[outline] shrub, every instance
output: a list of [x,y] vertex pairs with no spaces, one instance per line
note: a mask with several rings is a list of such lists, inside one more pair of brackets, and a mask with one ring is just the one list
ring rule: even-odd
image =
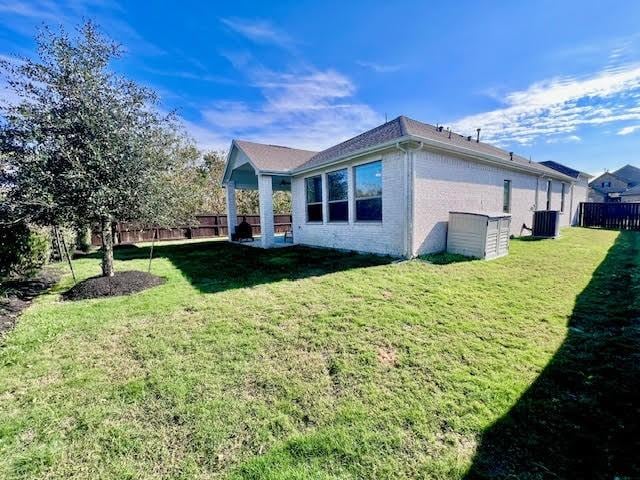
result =
[[5,277],[11,275],[30,276],[34,274],[48,262],[50,255],[50,240],[48,232],[43,229],[33,228],[23,223],[20,223],[8,226],[0,226],[0,277]]

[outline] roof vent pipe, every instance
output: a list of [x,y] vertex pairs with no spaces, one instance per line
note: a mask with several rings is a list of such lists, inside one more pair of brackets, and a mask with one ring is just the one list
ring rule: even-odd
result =
[[477,128],[477,134],[476,143],[479,143],[481,128]]
[[448,127],[448,139],[451,139],[451,136],[452,132],[450,127]]
[[513,152],[511,152],[513,151],[509,152],[510,160],[513,161]]
[[440,126],[436,129],[438,129],[438,132],[442,132],[443,130],[443,126]]
[[472,137],[470,136],[468,136],[466,137],[467,141],[469,141],[470,142]]

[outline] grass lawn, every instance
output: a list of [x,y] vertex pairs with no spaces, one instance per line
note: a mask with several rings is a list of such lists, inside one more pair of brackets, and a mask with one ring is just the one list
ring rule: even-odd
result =
[[[267,251],[217,242],[157,246],[152,272],[167,278],[165,284],[134,296],[64,303],[58,295],[72,285],[69,277],[28,309],[0,347],[0,478],[284,478],[630,478],[640,476],[639,384],[640,373],[640,234],[567,228],[559,240],[511,242],[510,256],[492,261],[449,262],[448,256],[396,263],[384,258],[296,247]],[[146,269],[147,247],[118,249],[116,269]],[[99,259],[85,258],[75,262],[80,278],[98,274]]]

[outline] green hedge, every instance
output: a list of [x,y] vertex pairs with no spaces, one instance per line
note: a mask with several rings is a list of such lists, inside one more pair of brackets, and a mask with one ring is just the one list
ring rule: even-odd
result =
[[51,254],[51,244],[49,232],[45,229],[30,226],[22,223],[8,226],[0,226],[0,277],[5,277],[13,275],[24,276],[30,276],[34,274],[48,262]]

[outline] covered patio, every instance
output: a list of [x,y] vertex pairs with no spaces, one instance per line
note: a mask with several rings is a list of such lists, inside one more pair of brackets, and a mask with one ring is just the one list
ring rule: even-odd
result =
[[233,219],[237,219],[236,194],[236,189],[258,190],[259,194],[260,236],[253,242],[247,242],[263,248],[271,248],[286,245],[282,236],[276,236],[274,225],[273,191],[291,191],[291,170],[307,161],[315,152],[294,149],[271,145],[264,145],[234,140],[228,155],[222,182],[226,189],[226,196],[227,216],[229,224],[229,241],[238,224],[232,225]]

